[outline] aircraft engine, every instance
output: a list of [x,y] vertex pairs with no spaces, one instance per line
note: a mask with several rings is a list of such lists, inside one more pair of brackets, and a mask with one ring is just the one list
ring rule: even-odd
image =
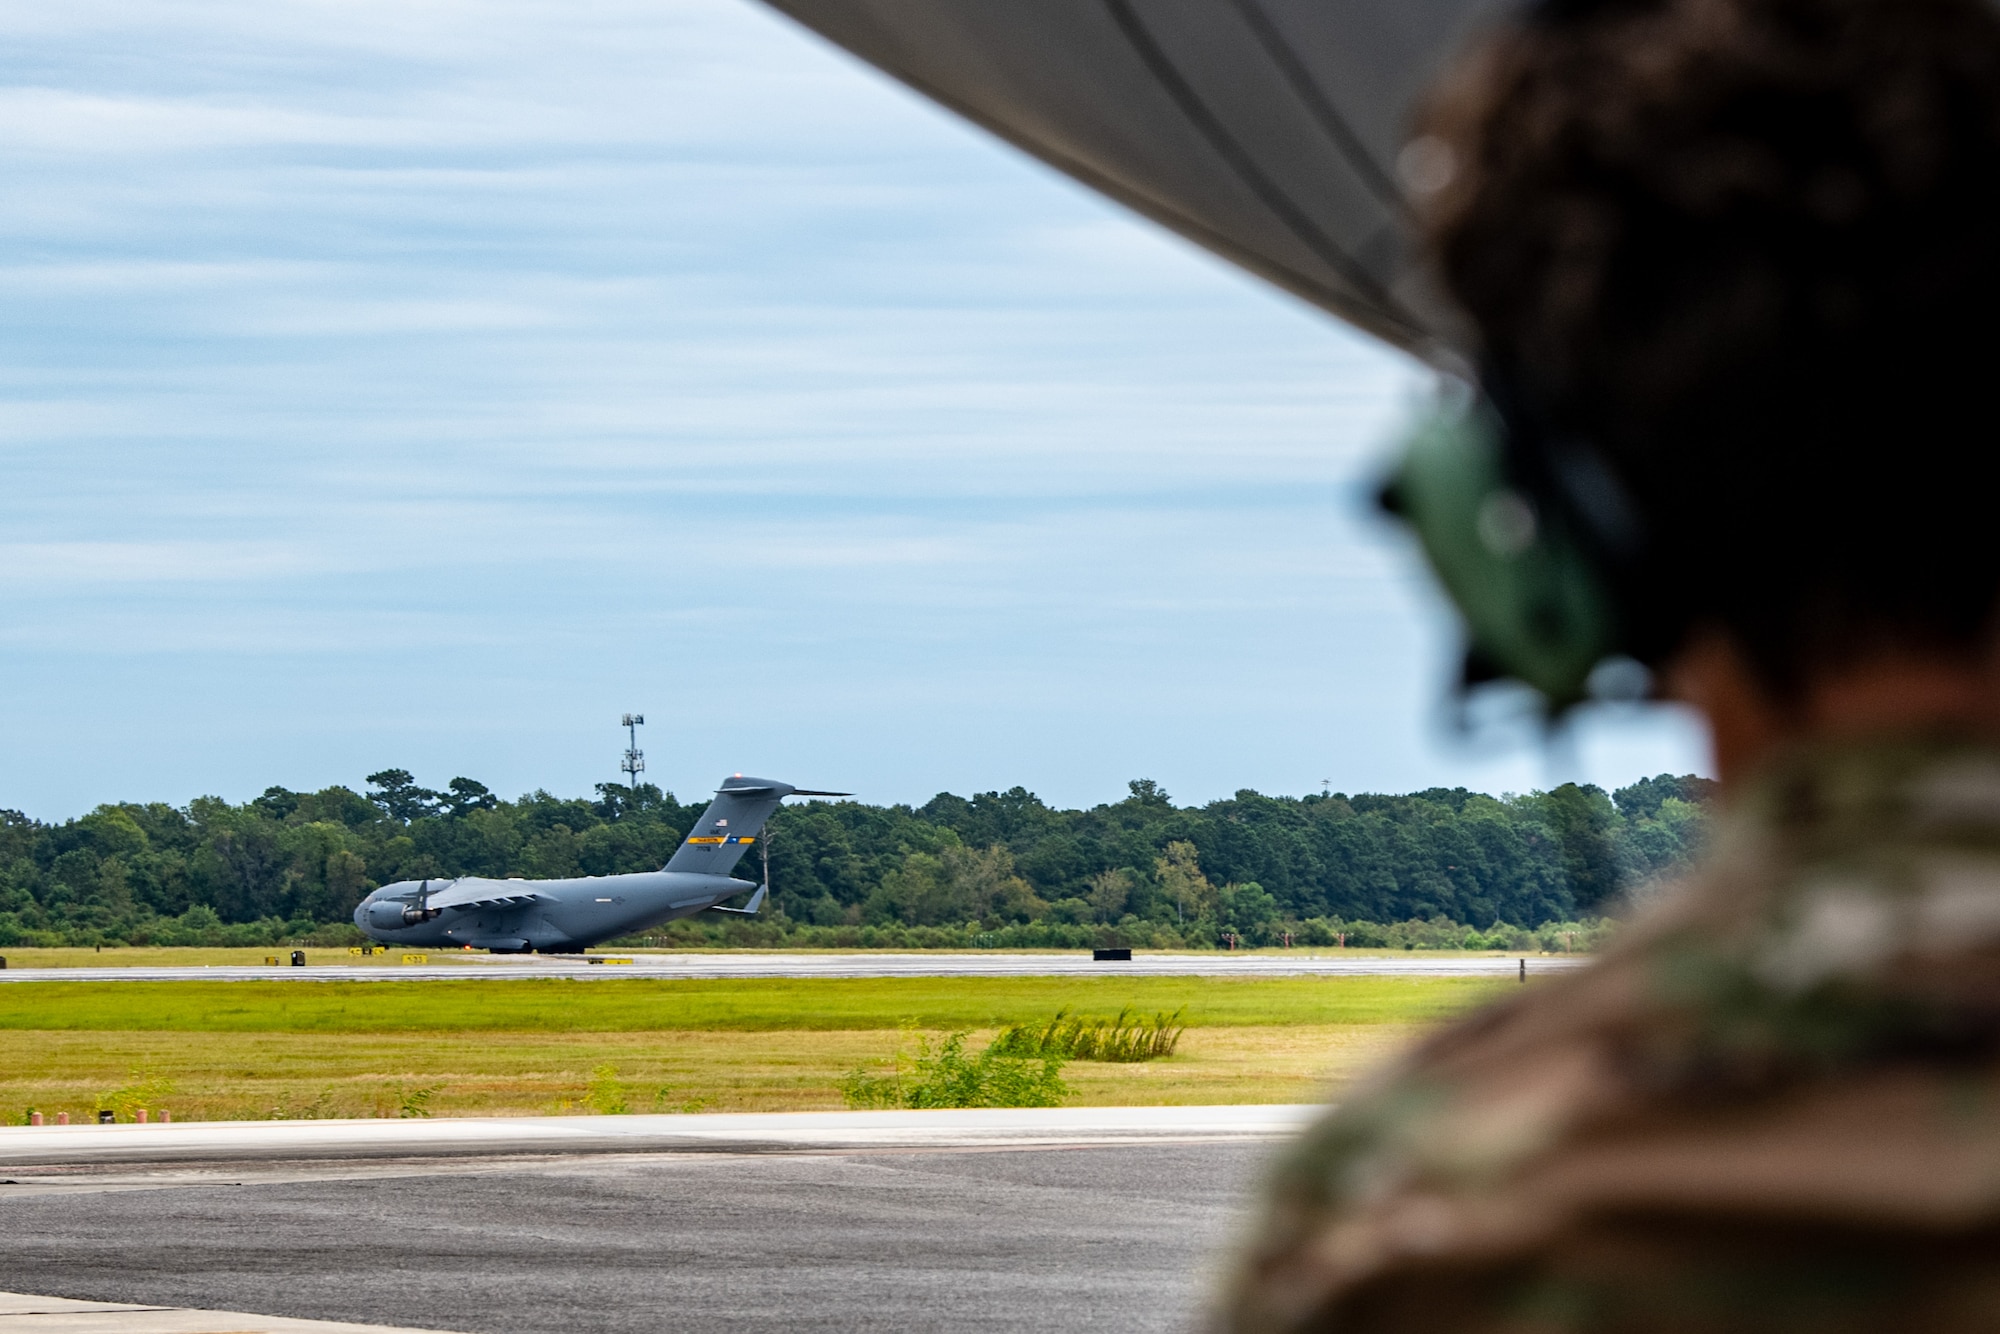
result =
[[394,900],[386,900],[369,905],[367,916],[369,924],[379,929],[392,930],[414,925],[433,919],[439,915],[439,911],[413,906]]
[[381,901],[369,906],[367,916],[370,925],[382,929],[399,929],[405,925],[404,918],[405,904],[395,901]]
[[369,905],[366,915],[369,925],[382,930],[393,930],[416,925],[433,920],[441,915],[442,910],[429,908],[429,878],[421,882],[414,904],[392,898]]

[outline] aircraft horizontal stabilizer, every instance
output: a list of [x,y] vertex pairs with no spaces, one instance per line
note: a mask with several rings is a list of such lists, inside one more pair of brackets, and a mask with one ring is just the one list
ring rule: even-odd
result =
[[708,910],[732,915],[756,916],[768,893],[768,885],[760,885],[742,909],[711,905]]

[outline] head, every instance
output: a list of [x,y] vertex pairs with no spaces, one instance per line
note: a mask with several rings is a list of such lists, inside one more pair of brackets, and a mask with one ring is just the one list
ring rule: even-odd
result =
[[1638,522],[1629,550],[1598,550],[1616,611],[1618,646],[1661,672],[1723,651],[1771,709],[1802,710],[1823,682],[1893,660],[1977,670],[1993,658],[2000,561],[1992,516],[2000,495],[2000,426],[1990,408],[2000,313],[2000,12],[1984,0],[1547,0],[1479,48],[1430,107],[1422,127],[1422,232],[1446,290],[1469,319],[1489,388],[1511,419],[1539,438],[1580,441],[1616,479]]

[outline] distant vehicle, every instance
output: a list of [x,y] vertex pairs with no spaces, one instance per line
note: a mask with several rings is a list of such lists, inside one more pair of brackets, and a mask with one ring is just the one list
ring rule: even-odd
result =
[[[575,953],[602,941],[703,912],[755,916],[768,894],[769,886],[731,877],[731,870],[759,838],[765,821],[789,795],[842,797],[851,794],[802,790],[784,783],[738,776],[727,779],[667,865],[659,871],[596,877],[539,880],[469,877],[399,881],[374,889],[355,910],[354,922],[369,938],[386,944],[432,948],[468,946],[500,953]],[[723,907],[725,901],[752,889],[756,892],[742,908]]]

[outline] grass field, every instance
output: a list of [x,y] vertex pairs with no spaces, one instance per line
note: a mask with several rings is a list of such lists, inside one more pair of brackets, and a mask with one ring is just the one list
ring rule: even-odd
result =
[[[259,966],[274,958],[287,967],[294,945],[254,947],[180,947],[114,946],[102,950],[80,947],[11,947],[0,951],[12,968]],[[402,950],[365,956],[351,953],[347,948],[304,948],[311,967],[396,964],[400,959]],[[455,950],[430,953],[433,964],[475,957]]]
[[589,1032],[836,1030],[892,1030],[907,1020],[929,1029],[981,1029],[1045,1018],[1059,1008],[1108,1016],[1127,1006],[1146,1012],[1186,1009],[1193,1026],[1410,1023],[1443,1017],[1514,983],[1486,978],[1306,977],[1272,978],[1130,977],[938,977],[769,979],[489,980],[354,983],[242,982],[37,982],[0,985],[0,1029],[60,1029],[359,1033],[500,1031]]
[[1065,1070],[1072,1105],[1280,1102],[1317,1100],[1424,1028],[1514,984],[1481,978],[954,978],[436,982],[426,983],[25,983],[0,986],[0,1119],[19,1124],[30,1108],[85,1119],[100,1107],[169,1109],[177,1119],[429,1115],[587,1114],[595,1111],[798,1110],[841,1106],[835,1081],[859,1064],[886,1064],[906,1021],[933,1032],[968,1029],[983,1037],[1004,1024],[1045,1020],[1061,1007],[1087,1015],[1184,1010],[1189,1029],[1175,1057],[1141,1065],[1074,1062]]

